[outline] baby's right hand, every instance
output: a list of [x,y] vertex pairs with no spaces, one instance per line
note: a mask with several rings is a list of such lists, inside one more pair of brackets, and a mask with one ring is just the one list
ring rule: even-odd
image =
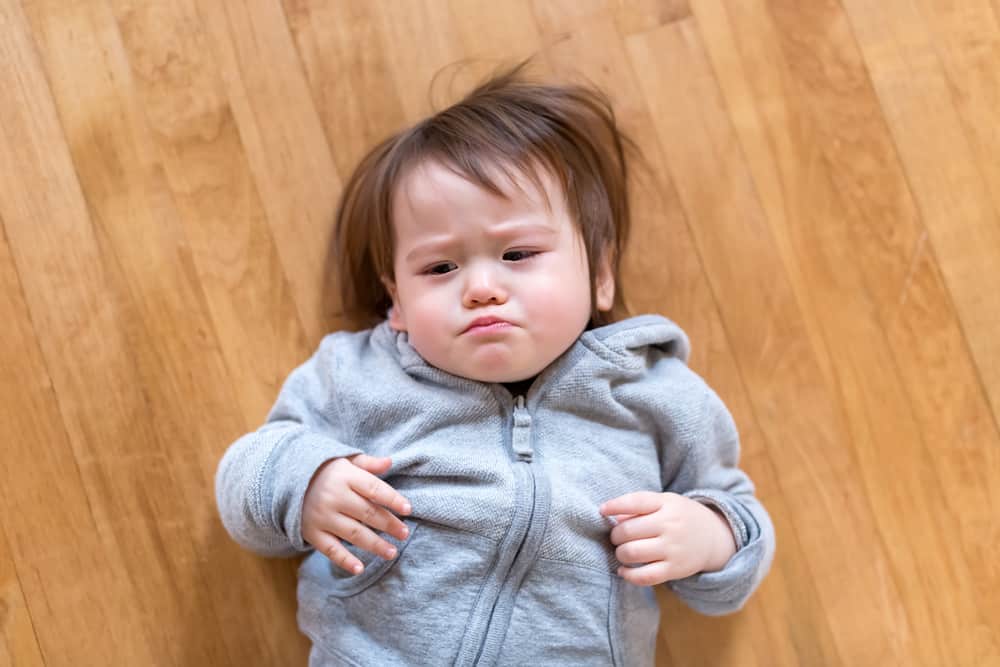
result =
[[363,564],[341,544],[337,537],[346,540],[360,548],[388,559],[396,557],[395,548],[387,541],[374,533],[366,525],[404,540],[409,532],[406,525],[390,512],[386,507],[404,516],[412,511],[409,502],[387,483],[375,476],[388,471],[392,459],[371,457],[365,454],[358,455],[330,460],[320,467],[309,484],[303,501],[302,520],[302,535],[306,541],[346,571],[357,574],[363,571]]

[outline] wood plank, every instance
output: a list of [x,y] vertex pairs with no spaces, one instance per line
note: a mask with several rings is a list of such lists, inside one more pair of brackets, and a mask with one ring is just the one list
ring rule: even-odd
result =
[[[180,213],[190,214],[185,225],[174,199],[175,192],[200,191],[198,164],[187,170],[175,156],[184,149],[197,152],[199,139],[210,146],[221,136],[230,139],[236,134],[230,126],[215,133],[209,116],[191,108],[190,126],[175,116],[170,130],[185,137],[188,144],[176,152],[155,143],[145,121],[161,110],[154,105],[143,109],[130,84],[131,74],[114,15],[106,8],[88,8],[75,16],[37,5],[36,24],[47,48],[56,97],[63,100],[62,112],[87,198],[137,307],[128,332],[137,370],[150,401],[150,421],[165,449],[164,455],[184,509],[174,513],[186,521],[159,523],[183,534],[165,539],[164,551],[187,606],[200,612],[187,613],[176,629],[184,633],[185,659],[195,659],[200,644],[226,650],[236,664],[270,661],[281,665],[295,645],[274,639],[274,621],[266,610],[250,602],[262,596],[225,584],[226,577],[278,580],[285,588],[263,596],[276,607],[287,607],[294,598],[292,563],[263,564],[231,543],[218,521],[213,494],[214,471],[223,447],[245,430],[253,417],[241,415],[184,232],[201,222],[195,212],[181,204]],[[77,48],[65,60],[56,46],[76,31],[96,37],[92,43],[77,42]],[[228,293],[208,292],[227,314],[232,306]],[[201,202],[222,196],[225,191],[217,187],[201,194]],[[289,632],[294,632],[294,614],[279,619]],[[170,38],[166,21],[157,24],[157,35]],[[170,176],[182,175],[182,185],[172,192]],[[209,242],[227,252],[223,235]],[[201,150],[196,158],[203,172],[207,150]],[[276,329],[266,319],[256,325],[268,332]],[[215,208],[203,207],[206,217],[222,208],[214,201]],[[301,347],[294,353],[299,360],[307,353]],[[238,329],[229,340],[247,336]],[[258,355],[258,365],[274,353]],[[274,346],[287,351],[291,345],[279,343]],[[255,294],[272,290],[256,286]],[[178,76],[180,62],[170,75]],[[218,654],[213,660],[230,661]]]
[[[921,378],[929,410],[942,405],[946,407],[936,419],[927,419],[928,439],[943,443],[951,441],[945,470],[952,472],[946,485],[957,490],[952,505],[964,534],[963,545],[973,566],[981,573],[980,598],[989,627],[977,630],[988,635],[995,646],[1000,635],[1000,570],[993,566],[995,546],[1000,543],[1000,491],[1000,443],[997,434],[999,417],[995,401],[992,419],[980,395],[982,390],[982,375],[968,351],[970,346],[953,340],[935,342],[937,357],[946,360],[959,359],[969,366],[963,376],[942,382],[942,375]],[[927,27],[933,32],[937,53],[944,68],[962,126],[991,196],[995,213],[1000,211],[1000,168],[996,156],[1000,150],[1000,77],[1000,11],[996,5],[977,1],[959,4],[921,2]],[[1000,272],[1000,249],[999,245],[991,248],[993,274]],[[965,220],[953,218],[952,225],[964,226]],[[966,512],[967,503],[973,503],[978,511]],[[953,381],[968,392],[954,392]],[[987,361],[995,367],[999,362],[994,358]],[[924,308],[929,312],[935,304],[925,304]],[[993,385],[988,385],[987,392],[993,392]]]
[[[635,312],[660,312],[676,320],[691,336],[693,351],[690,363],[723,396],[741,429],[742,464],[755,481],[758,493],[779,529],[790,524],[790,512],[778,488],[773,464],[749,403],[718,308],[664,159],[655,127],[618,32],[621,28],[620,8],[612,8],[550,27],[566,37],[553,42],[546,53],[558,73],[567,78],[578,78],[581,73],[610,95],[621,128],[642,147],[648,173],[633,166],[633,240],[623,266],[624,288]],[[816,591],[794,572],[806,558],[792,530],[781,530],[782,558],[777,560],[767,580],[743,614],[722,619],[702,617],[688,609],[672,595],[661,595],[660,664],[752,664],[755,656],[758,664],[777,665],[821,662],[823,647],[832,655],[829,631]],[[798,619],[796,623],[767,623],[770,616]],[[646,24],[663,25],[663,14],[656,13]],[[806,656],[796,655],[794,646],[803,646]],[[721,631],[728,637],[725,643],[715,639]],[[633,12],[628,20],[636,22],[642,18]],[[796,636],[808,634],[808,642]]]
[[[161,331],[174,343],[162,351],[177,359],[190,358],[189,338],[178,323],[199,318],[199,295],[182,273],[187,266],[175,264],[174,255],[181,243],[168,211],[157,210],[150,202],[170,200],[157,191],[155,174],[149,189],[143,181],[146,173],[130,142],[132,132],[114,133],[109,127],[135,128],[127,114],[128,104],[106,88],[106,82],[127,79],[127,65],[121,57],[114,18],[106,6],[68,8],[36,2],[28,14],[46,59],[45,63],[82,184],[100,236],[93,260],[107,266],[106,283],[93,289],[113,293],[120,308],[120,336],[109,340],[111,350],[123,358],[102,363],[98,370],[113,373],[126,383],[105,390],[134,411],[128,416],[143,425],[126,435],[127,422],[102,424],[103,436],[130,440],[120,451],[94,447],[99,469],[111,482],[91,502],[98,514],[107,514],[113,539],[140,547],[133,551],[136,587],[130,602],[136,610],[145,608],[153,612],[143,620],[150,632],[158,631],[157,648],[171,660],[191,659],[229,662],[216,639],[220,631],[201,571],[189,566],[197,559],[189,525],[159,519],[163,516],[200,516],[199,528],[209,520],[208,508],[198,513],[193,508],[205,505],[208,476],[199,474],[207,455],[193,448],[185,452],[174,443],[198,442],[184,435],[180,422],[167,418],[164,391],[170,391],[169,368],[180,368],[151,346]],[[146,521],[146,526],[116,522],[122,510]],[[75,40],[72,53],[58,47],[65,40]],[[172,633],[158,632],[162,620],[168,618]],[[133,399],[124,386],[144,387]],[[66,398],[78,403],[73,387]],[[85,380],[79,389],[94,390]]]
[[919,0],[916,5],[920,12],[926,32],[947,82],[951,97],[976,168],[980,171],[993,204],[994,212],[1000,212],[1000,162],[996,158],[1000,149],[1000,133],[996,130],[1000,115],[1000,51],[1000,11],[995,0],[992,4],[987,0],[969,0],[959,3],[936,0]]
[[545,36],[558,38],[559,36],[566,37],[577,28],[605,15],[609,4],[607,0],[580,0],[576,2],[558,2],[550,3],[533,0],[533,7],[539,31]]
[[[880,102],[925,223],[933,250],[957,311],[980,378],[990,399],[994,419],[1000,418],[1000,339],[994,334],[1000,325],[1000,271],[996,270],[1000,245],[1000,216],[984,171],[977,164],[978,133],[971,136],[964,128],[962,105],[963,81],[952,80],[940,60],[924,13],[913,3],[890,0],[876,5],[848,0],[844,4]],[[995,70],[980,74],[967,74],[974,80],[993,80]],[[988,128],[996,128],[996,107]],[[997,528],[994,524],[990,530],[996,544]]]
[[[297,362],[308,349],[284,272],[241,141],[244,133],[238,126],[224,93],[219,72],[210,56],[210,42],[192,5],[177,6],[175,15],[158,14],[155,7],[122,4],[116,7],[128,57],[136,74],[134,81],[138,102],[145,113],[154,147],[149,150],[162,161],[164,175],[178,211],[206,299],[211,306],[217,332],[228,341],[223,347],[247,424],[257,423],[269,408],[290,364]],[[146,28],[159,34],[159,22],[174,29],[157,40],[142,41]]]
[[412,123],[450,104],[469,88],[468,72],[455,71],[464,54],[460,37],[448,6],[431,0],[417,0],[401,3],[381,0],[375,4],[374,13],[387,43],[391,45],[389,56],[394,86],[400,99],[407,123]]
[[[849,664],[878,663],[895,655],[884,629],[846,611],[862,599],[878,618],[905,619],[897,586],[887,575],[890,561],[878,536],[870,500],[857,475],[858,463],[836,394],[820,380],[819,366],[779,252],[771,234],[693,21],[684,20],[626,39],[631,59],[644,91],[677,188],[695,238],[727,330],[741,333],[730,340],[760,426],[768,442],[779,443],[771,451],[784,497],[805,499],[792,508],[795,531],[810,559],[808,566],[828,616],[839,658]],[[851,545],[853,557],[869,565],[845,578],[843,560],[829,545]],[[670,63],[671,77],[658,76],[656,63]]]
[[[9,542],[6,525],[10,510],[6,493],[0,499],[0,507],[3,511],[0,527],[0,630],[0,666],[40,667],[46,663],[43,659],[36,632],[26,602],[25,595],[17,575]],[[1,254],[9,258],[4,240]],[[9,475],[9,471],[4,470],[0,483]],[[6,280],[0,280],[0,286],[6,286]]]
[[[248,427],[261,423],[289,369],[311,352],[243,143],[243,132],[226,95],[220,67],[212,57],[214,46],[194,6],[188,4],[120,3],[113,9],[119,28],[120,58],[128,61],[132,73],[121,81],[123,100],[132,95],[141,157],[164,183],[152,186],[168,193],[156,207],[177,218],[183,229],[176,234],[186,243],[219,340],[241,412]],[[316,286],[311,283],[307,290],[312,295]],[[233,439],[240,433],[227,430]]]
[[613,6],[618,34],[623,37],[655,29],[660,26],[692,16],[689,0],[617,0]]
[[[282,7],[276,0],[257,0],[239,4],[202,1],[182,4],[185,16],[193,16],[194,3],[204,27],[200,45],[178,32],[173,36],[187,47],[206,46],[216,59],[212,79],[201,79],[200,93],[216,99],[223,94],[238,128],[245,165],[240,168],[241,177],[248,168],[256,191],[254,201],[264,211],[289,290],[282,297],[294,303],[311,352],[333,324],[322,290],[330,288],[331,265],[327,250],[332,231],[331,222],[341,184],[331,152],[334,142],[328,143]],[[157,2],[142,3],[146,17],[155,21]],[[195,51],[187,51],[195,68],[207,72],[206,64],[194,59]],[[129,45],[132,53],[141,53],[139,43]],[[155,29],[154,23],[147,23],[146,28]]]
[[[825,340],[821,353],[830,356],[859,454],[868,493],[883,510],[877,514],[914,632],[901,638],[897,654],[915,653],[933,664],[950,661],[972,664],[999,658],[989,627],[988,596],[982,596],[981,583],[990,579],[984,560],[966,559],[963,547],[983,540],[982,532],[961,527],[990,523],[992,499],[982,454],[1000,446],[995,430],[982,429],[979,440],[968,445],[974,456],[958,456],[950,434],[970,422],[990,425],[989,411],[964,348],[962,333],[931,254],[924,252],[924,232],[845,16],[834,5],[750,2],[731,9],[713,0],[703,0],[693,5],[732,115],[744,121],[736,127],[785,262],[796,267],[796,281],[815,297],[799,302],[820,322]],[[943,401],[931,387],[943,377],[957,390]],[[894,485],[883,483],[883,470],[894,470]],[[928,540],[943,549],[925,549]]]
[[[303,68],[342,183],[346,182],[359,160],[380,140],[401,128],[404,123],[404,113],[390,69],[390,44],[382,30],[373,4],[366,2],[329,3],[322,0],[285,0],[285,10]],[[328,197],[334,201],[340,190],[330,187]]]
[[465,58],[473,62],[484,61],[489,64],[496,63],[511,63],[539,53],[541,46],[541,34],[537,27],[531,0],[509,0],[501,4],[488,0],[449,0],[448,6],[459,36]]
[[[99,501],[110,492],[109,457],[95,448],[101,442],[111,455],[127,447],[137,433],[112,432],[135,412],[134,407],[121,404],[107,387],[121,386],[124,347],[114,301],[97,297],[109,295],[83,200],[24,15],[15,4],[0,5],[0,84],[9,102],[0,105],[0,215],[5,231],[0,249],[0,314],[6,324],[1,356],[5,375],[0,398],[5,506],[5,530],[41,650],[50,664],[153,664],[157,641],[132,605],[136,571],[128,562],[145,544],[141,537],[123,549],[113,528],[133,518],[123,511],[110,515]],[[141,528],[142,518],[127,528]]]

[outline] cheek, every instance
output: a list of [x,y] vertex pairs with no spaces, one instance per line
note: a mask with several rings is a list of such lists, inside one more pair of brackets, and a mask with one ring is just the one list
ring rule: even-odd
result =
[[590,311],[590,288],[584,268],[583,277],[573,271],[548,273],[544,278],[534,278],[530,284],[525,286],[521,295],[527,310],[541,321],[554,325],[562,322],[569,326],[574,326],[581,317],[588,319]]
[[448,302],[450,298],[444,289],[411,289],[405,292],[401,291],[401,299],[403,303],[407,326],[410,337],[414,342],[425,341],[433,341],[435,336],[448,327]]

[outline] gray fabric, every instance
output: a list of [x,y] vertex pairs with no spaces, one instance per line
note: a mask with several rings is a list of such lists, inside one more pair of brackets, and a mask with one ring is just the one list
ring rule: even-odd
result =
[[[644,315],[585,332],[571,348],[541,373],[524,398],[515,399],[503,386],[456,377],[426,364],[407,341],[385,323],[360,333],[337,332],[324,338],[316,354],[289,376],[264,426],[236,441],[223,456],[216,478],[217,500],[224,525],[238,543],[265,556],[308,554],[300,567],[298,621],[314,645],[310,665],[653,665],[659,611],[651,588],[633,586],[615,575],[618,564],[608,536],[613,522],[598,513],[601,502],[638,490],[673,491],[718,508],[730,523],[740,548],[724,569],[666,583],[688,606],[714,616],[739,610],[769,570],[775,547],[774,529],[747,476],[737,466],[740,446],[732,418],[720,399],[686,364],[689,349],[685,333],[664,317]],[[403,543],[387,535],[400,553],[390,562],[351,547],[367,568],[361,575],[349,576],[302,540],[301,501],[312,475],[325,460],[360,452],[393,457],[392,469],[382,477],[411,501],[410,535]]]

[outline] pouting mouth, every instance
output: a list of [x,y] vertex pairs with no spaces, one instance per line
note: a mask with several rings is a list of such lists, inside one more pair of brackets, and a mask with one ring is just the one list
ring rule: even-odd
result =
[[481,317],[473,320],[463,332],[464,333],[478,327],[482,327],[497,324],[511,324],[510,322],[501,318],[489,316],[491,317]]

